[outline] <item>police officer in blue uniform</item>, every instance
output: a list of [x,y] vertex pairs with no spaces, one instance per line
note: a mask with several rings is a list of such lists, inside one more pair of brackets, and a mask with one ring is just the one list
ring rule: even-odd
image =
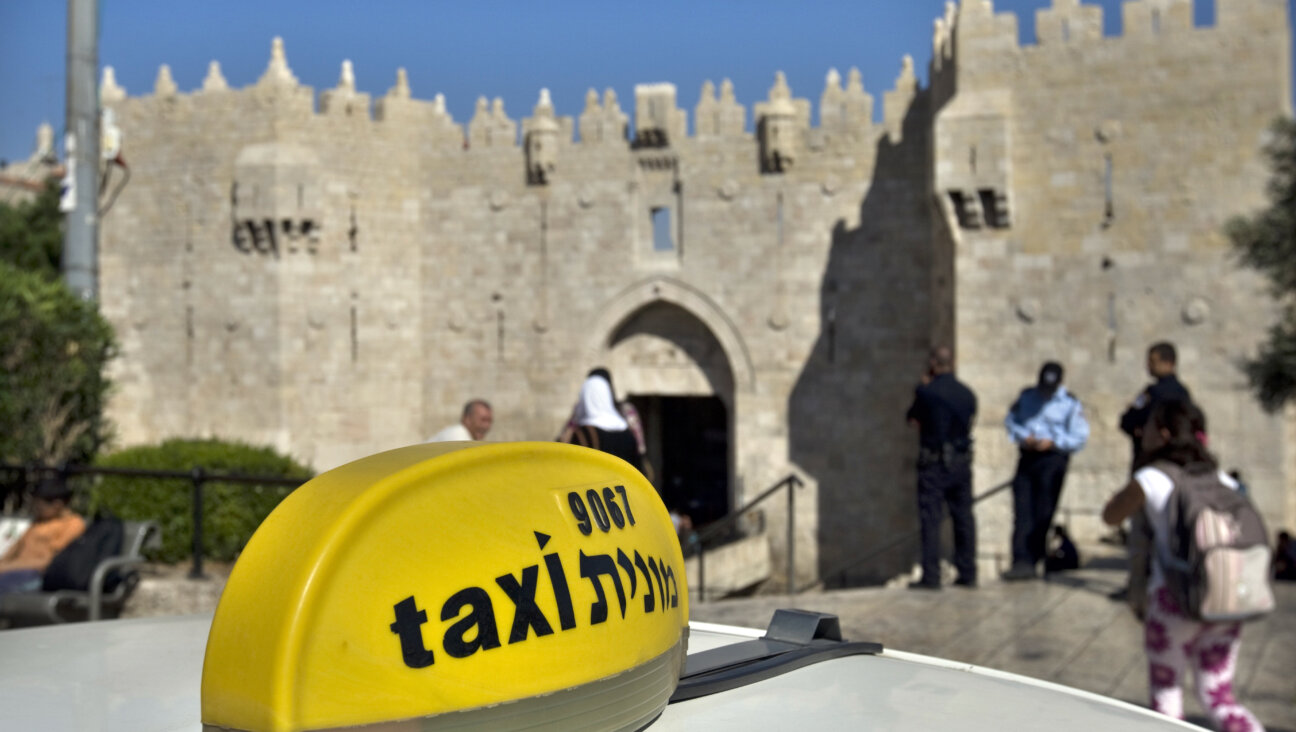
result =
[[1070,456],[1084,446],[1090,432],[1080,401],[1062,385],[1064,369],[1059,363],[1051,361],[1044,364],[1039,373],[1037,384],[1022,391],[1004,420],[1010,439],[1021,451],[1013,480],[1014,520],[1012,543],[1013,566],[1001,576],[1006,580],[1022,580],[1036,578],[1036,566],[1046,557],[1046,540],[1060,496]]
[[977,409],[977,398],[969,388],[955,378],[953,353],[949,347],[939,346],[932,350],[929,360],[929,369],[923,383],[916,388],[913,402],[907,413],[908,422],[919,427],[920,448],[917,466],[918,480],[918,505],[921,530],[922,578],[909,585],[911,589],[940,589],[940,530],[943,511],[947,505],[953,523],[957,577],[955,585],[974,588],[977,584],[975,523],[972,511],[971,476],[972,444],[970,433]]

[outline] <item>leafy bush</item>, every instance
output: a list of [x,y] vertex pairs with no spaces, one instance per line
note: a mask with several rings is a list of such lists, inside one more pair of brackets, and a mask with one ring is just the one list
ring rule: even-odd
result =
[[[96,467],[190,472],[197,467],[207,474],[294,478],[304,482],[313,475],[311,470],[269,448],[212,439],[170,439],[158,445],[129,448],[106,456],[96,462]],[[192,522],[192,479],[148,478],[109,475],[98,478],[90,489],[89,511],[104,507],[125,520],[155,520],[162,528],[163,546],[155,559],[172,563],[191,556],[193,543]],[[233,561],[265,517],[294,489],[290,486],[212,481],[203,483],[203,557],[225,561]]]
[[59,209],[59,179],[51,178],[33,201],[15,204],[0,203],[0,260],[11,264],[22,270],[44,274],[51,280],[60,275],[63,240],[63,215]]
[[102,413],[110,384],[103,371],[115,352],[113,332],[92,303],[80,300],[49,272],[24,270],[0,259],[0,461],[13,463],[34,462],[53,463],[90,461],[108,438],[111,430]]

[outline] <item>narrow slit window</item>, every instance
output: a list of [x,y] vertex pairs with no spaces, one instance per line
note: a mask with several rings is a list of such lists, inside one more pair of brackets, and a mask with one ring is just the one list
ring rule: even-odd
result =
[[982,213],[986,226],[990,228],[1004,228],[1005,224],[1002,220],[996,198],[995,190],[991,189],[979,189],[978,196],[981,207]]
[[347,233],[351,252],[358,252],[358,229],[355,208],[352,204],[350,211],[350,224]]
[[675,245],[672,228],[672,219],[670,207],[653,207],[650,212],[652,225],[654,251],[674,251]]
[[1069,19],[1064,18],[1061,22],[1061,38],[1063,42],[1069,42],[1071,38],[1071,28]]
[[1162,21],[1160,9],[1153,9],[1151,16],[1151,29],[1153,34],[1160,34],[1162,27]]
[[960,228],[970,228],[971,224],[964,194],[958,190],[952,190],[947,193],[954,209]]
[[350,306],[350,349],[351,361],[354,363],[358,361],[359,344],[358,339],[358,315],[356,305]]
[[1105,197],[1104,212],[1104,225],[1110,225],[1114,218],[1114,186],[1113,182],[1114,172],[1114,161],[1111,153],[1104,154],[1104,193]]

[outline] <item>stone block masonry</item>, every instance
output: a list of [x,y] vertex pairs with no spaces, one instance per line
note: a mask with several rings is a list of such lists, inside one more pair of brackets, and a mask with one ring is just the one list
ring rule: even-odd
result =
[[[1037,17],[1038,45],[1019,45],[1016,19],[985,0],[964,0],[936,21],[930,85],[922,89],[907,58],[873,121],[874,99],[854,73],[829,72],[816,112],[778,76],[750,116],[729,82],[706,83],[693,110],[681,109],[674,84],[641,85],[628,112],[612,90],[590,92],[574,118],[543,90],[529,118],[511,119],[502,100],[481,99],[466,126],[451,119],[441,98],[418,100],[406,72],[377,100],[356,90],[350,63],[344,63],[337,86],[318,94],[297,82],[278,39],[260,81],[232,90],[214,63],[201,90],[179,92],[164,66],[152,95],[131,97],[106,77],[102,92],[128,142],[134,176],[101,229],[102,303],[122,342],[112,416],[128,445],[178,435],[213,435],[275,445],[320,468],[421,440],[454,420],[467,397],[483,396],[497,407],[493,439],[552,439],[566,419],[582,375],[595,364],[611,366],[619,394],[656,407],[718,399],[724,418],[697,431],[697,444],[667,445],[680,424],[657,424],[656,459],[668,462],[691,452],[708,456],[727,505],[735,508],[792,470],[808,479],[796,502],[797,576],[852,583],[882,580],[910,566],[917,544],[844,571],[851,559],[916,526],[913,463],[917,447],[902,418],[931,343],[955,343],[963,377],[981,396],[976,486],[982,490],[1010,477],[1014,459],[999,424],[1012,398],[1045,359],[1061,359],[1096,428],[1091,444],[1074,462],[1064,502],[1082,537],[1098,532],[1091,512],[1128,474],[1128,445],[1114,423],[1143,382],[1143,349],[1163,337],[1180,344],[1183,376],[1210,414],[1212,438],[1226,465],[1240,465],[1271,524],[1296,524],[1293,419],[1263,415],[1252,403],[1235,362],[1253,350],[1276,313],[1257,277],[1234,266],[1219,228],[1228,217],[1262,206],[1266,172],[1260,151],[1270,121],[1290,111],[1286,5],[1272,0],[1217,0],[1217,27],[1193,28],[1176,0],[1126,2],[1124,37],[1102,37],[1100,8],[1059,0]],[[980,552],[989,559],[1007,551],[1007,502],[981,506]],[[782,532],[771,531],[775,583],[783,577]],[[783,526],[782,505],[769,506],[767,524]]]

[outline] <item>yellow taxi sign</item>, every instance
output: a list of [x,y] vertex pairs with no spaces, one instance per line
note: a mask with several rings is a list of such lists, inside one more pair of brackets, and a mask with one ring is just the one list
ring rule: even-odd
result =
[[[493,729],[536,725],[538,713],[568,720],[557,728],[640,728],[658,714],[675,687],[686,650],[688,607],[682,555],[668,514],[651,485],[629,464],[603,453],[558,443],[443,443],[407,447],[371,456],[320,475],[291,494],[256,531],[230,575],[211,627],[202,679],[202,720],[208,729],[286,732],[418,720],[418,729],[436,729],[439,718],[456,729],[477,726]],[[596,704],[582,688],[607,697]],[[596,725],[573,724],[586,717]]]

